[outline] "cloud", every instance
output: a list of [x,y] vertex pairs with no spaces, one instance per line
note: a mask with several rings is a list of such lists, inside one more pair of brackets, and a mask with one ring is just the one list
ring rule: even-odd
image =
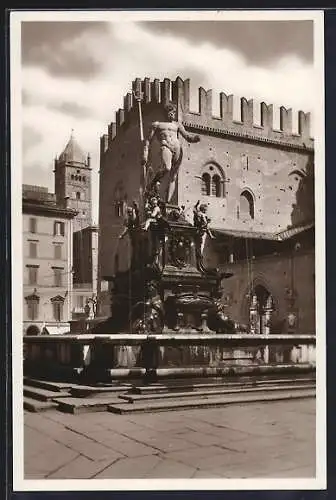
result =
[[[308,111],[313,111],[314,95],[317,90],[313,65],[298,55],[300,51],[286,51],[263,66],[246,59],[240,48],[233,43],[225,45],[201,38],[197,44],[189,37],[178,37],[167,31],[158,32],[141,23],[120,22],[103,24],[103,29],[94,22],[92,28],[75,23],[67,23],[66,35],[60,43],[55,33],[64,33],[60,27],[43,26],[42,35],[31,42],[32,46],[24,49],[26,55],[23,59],[22,80],[24,100],[23,121],[25,128],[23,132],[26,145],[31,140],[30,146],[24,150],[24,164],[26,169],[40,168],[52,178],[52,164],[54,156],[61,153],[69,137],[71,129],[75,130],[76,138],[86,152],[91,152],[94,180],[95,204],[94,213],[97,214],[97,173],[99,166],[99,137],[107,131],[107,124],[114,120],[115,112],[123,103],[123,96],[131,89],[131,83],[136,77],[167,78],[174,80],[178,76],[191,79],[191,107],[196,111],[198,102],[197,87],[213,88],[214,113],[218,114],[219,104],[219,91],[256,99],[257,103],[261,101]],[[32,54],[36,48],[36,40],[42,37],[46,48],[41,47],[38,64]],[[38,131],[42,137],[37,143],[26,137],[28,129]],[[77,62],[81,58],[92,62],[91,69],[85,73]],[[53,71],[47,59],[47,54],[52,48],[55,52],[53,56]],[[63,73],[56,69],[55,60],[66,69]],[[31,34],[22,39],[28,44]],[[70,24],[74,25],[74,31],[71,35]],[[47,30],[51,33],[49,40]]]
[[41,132],[30,126],[25,125],[23,128],[22,135],[22,141],[23,153],[24,155],[28,153],[29,149],[40,144],[43,138],[43,136]]
[[163,21],[151,22],[141,22],[145,29],[153,33],[174,36],[184,40],[191,44],[198,46],[206,41],[218,48],[225,47],[240,53],[245,60],[246,64],[257,65],[264,65],[271,64],[274,59],[280,58],[288,54],[294,54],[310,64],[313,60],[313,21],[256,21],[252,22],[240,21],[185,21],[167,22]]
[[22,25],[22,61],[24,65],[29,65],[42,66],[52,75],[56,76],[71,77],[75,75],[83,79],[91,79],[95,74],[100,72],[103,61],[97,59],[93,59],[88,52],[80,50],[81,41],[84,36],[102,36],[108,28],[107,24],[103,22],[24,22]]

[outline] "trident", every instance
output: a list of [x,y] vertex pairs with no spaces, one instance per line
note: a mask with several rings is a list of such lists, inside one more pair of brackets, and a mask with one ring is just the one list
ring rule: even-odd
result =
[[[143,97],[143,93],[139,88],[137,92],[134,91],[132,92],[135,100],[138,104],[139,119],[140,135],[141,143],[143,147],[144,137],[143,128],[142,111],[141,102]],[[143,202],[144,186],[146,175],[146,165],[143,165],[142,178],[140,185],[139,191],[140,199],[140,205],[143,211]]]
[[136,100],[138,104],[139,118],[140,133],[140,137],[142,142],[144,141],[143,127],[142,114],[141,102],[142,100],[143,94],[144,93],[139,90],[137,93],[134,90],[133,93],[134,99]]

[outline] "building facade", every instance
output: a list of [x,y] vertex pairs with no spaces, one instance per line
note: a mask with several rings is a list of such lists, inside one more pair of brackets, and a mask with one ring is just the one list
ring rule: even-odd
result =
[[69,328],[72,306],[71,302],[72,294],[72,244],[73,220],[77,213],[72,209],[58,206],[55,195],[48,192],[47,188],[37,186],[23,185],[22,205],[23,211],[23,332],[27,335],[36,335],[51,329],[56,333],[62,333]]
[[[220,116],[213,116],[212,91],[199,88],[199,112],[190,111],[190,81],[178,78],[173,82],[167,79],[151,81],[147,79],[133,81],[133,91],[142,94],[142,112],[144,135],[148,135],[152,121],[166,121],[165,106],[172,100],[177,105],[178,117],[188,131],[200,134],[201,140],[196,144],[189,144],[182,138],[183,153],[173,202],[185,208],[185,216],[192,222],[193,208],[198,200],[207,205],[213,239],[208,238],[204,251],[205,263],[208,267],[230,268],[234,275],[223,283],[223,299],[227,305],[228,314],[238,322],[257,323],[256,332],[266,328],[284,332],[293,329],[307,333],[315,330],[314,177],[314,143],[310,135],[310,115],[301,111],[297,114],[298,132],[293,132],[293,110],[280,107],[280,124],[275,128],[273,105],[260,103],[260,119],[257,123],[253,114],[254,107],[253,100],[239,99],[239,113],[234,112],[234,96],[221,93],[217,98],[220,104]],[[131,250],[128,239],[118,240],[124,223],[126,205],[139,200],[139,188],[143,172],[141,163],[143,146],[140,139],[138,106],[130,92],[124,96],[124,108],[117,111],[115,121],[109,125],[107,134],[101,138],[100,181],[100,210],[99,214],[100,238],[99,265],[100,281],[129,266]],[[160,143],[154,139],[151,146],[149,162],[154,171],[159,164]]]

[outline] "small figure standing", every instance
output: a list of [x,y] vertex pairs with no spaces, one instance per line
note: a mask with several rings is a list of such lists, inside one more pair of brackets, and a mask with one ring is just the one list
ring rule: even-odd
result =
[[207,204],[200,204],[200,200],[198,200],[195,206],[193,211],[194,215],[194,225],[197,229],[198,235],[201,239],[201,254],[203,254],[204,247],[206,236],[207,234],[212,240],[214,237],[209,227],[211,220],[207,215]]
[[184,139],[191,143],[195,143],[200,141],[200,136],[186,131],[182,123],[178,122],[176,114],[177,109],[175,103],[170,103],[166,106],[167,118],[167,122],[159,122],[157,121],[152,123],[149,135],[147,139],[144,143],[143,157],[142,164],[147,165],[148,160],[149,146],[153,138],[156,136],[160,143],[160,148],[161,164],[157,173],[154,178],[154,182],[159,181],[168,174],[169,176],[169,183],[167,195],[165,201],[170,202],[175,190],[175,185],[179,167],[182,159],[182,146],[179,139],[178,134],[181,134]]
[[135,203],[134,201],[132,206],[127,207],[127,214],[124,223],[125,227],[121,234],[119,235],[119,239],[123,239],[126,234],[130,234],[129,235],[132,240],[132,231],[139,227],[139,211],[138,206],[136,202]]
[[158,224],[162,219],[162,215],[160,206],[159,205],[159,201],[157,197],[153,196],[150,200],[150,201],[146,203],[145,207],[146,219],[144,227],[145,230],[149,230],[150,224],[154,223]]

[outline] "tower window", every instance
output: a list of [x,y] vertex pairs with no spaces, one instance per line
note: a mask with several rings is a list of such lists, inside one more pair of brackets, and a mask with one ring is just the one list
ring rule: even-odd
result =
[[252,194],[248,191],[246,190],[241,193],[240,198],[240,214],[241,218],[246,219],[254,219],[254,202]]
[[81,195],[80,192],[76,192],[76,199],[79,200],[81,199]]
[[78,174],[80,174],[80,170],[78,168],[77,173]]
[[38,232],[37,231],[37,222],[36,218],[30,218],[29,221],[29,232],[34,233]]
[[71,174],[71,179],[74,180],[74,176],[75,175]]
[[54,236],[64,236],[65,230],[64,232],[65,227],[64,222],[55,221],[54,224]]
[[85,176],[82,177],[83,182],[87,181],[86,180]]
[[29,245],[29,257],[32,258],[36,258],[37,256],[37,243],[35,242],[30,242]]
[[118,217],[120,217],[124,215],[124,202],[122,201],[117,201],[115,205],[115,215]]
[[82,180],[81,176],[78,176],[78,180],[81,181]]

